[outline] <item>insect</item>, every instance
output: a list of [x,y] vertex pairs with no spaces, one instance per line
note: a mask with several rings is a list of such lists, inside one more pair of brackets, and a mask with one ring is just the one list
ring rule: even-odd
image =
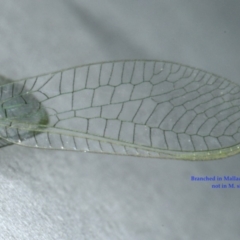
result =
[[0,135],[1,139],[0,146],[11,144],[37,148],[56,149],[147,157],[193,160],[207,160],[223,158],[240,152],[240,86],[228,80],[214,74],[195,68],[171,62],[148,60],[125,60],[90,64],[72,68],[17,81],[11,81],[1,76],[0,95]]

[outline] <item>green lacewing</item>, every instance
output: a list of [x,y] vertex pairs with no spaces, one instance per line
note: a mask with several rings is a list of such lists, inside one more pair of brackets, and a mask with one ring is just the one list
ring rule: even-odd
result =
[[17,81],[12,81],[3,77],[0,78],[0,100],[1,104],[0,113],[0,146],[15,144],[28,147],[79,151],[133,156],[193,160],[208,160],[222,158],[236,154],[240,151],[240,86],[220,76],[195,68],[171,62],[150,60],[125,60],[88,64]]

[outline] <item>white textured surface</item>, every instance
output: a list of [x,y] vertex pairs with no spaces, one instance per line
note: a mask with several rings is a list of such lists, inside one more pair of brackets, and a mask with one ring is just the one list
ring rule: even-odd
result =
[[[239,155],[224,160],[205,162],[194,162],[113,156],[32,149],[15,146],[0,149],[0,239],[112,239],[152,239],[233,239],[239,236],[239,190],[212,190],[209,183],[190,182],[190,175],[239,175],[240,164]],[[174,61],[204,69],[221,75],[239,83],[240,30],[239,1],[210,0],[194,1],[183,0],[157,1],[152,0],[146,1],[127,0],[117,1],[104,0],[96,1],[10,0],[6,1],[0,0],[0,59],[1,73],[8,77],[17,79],[86,63],[119,59],[160,59]]]

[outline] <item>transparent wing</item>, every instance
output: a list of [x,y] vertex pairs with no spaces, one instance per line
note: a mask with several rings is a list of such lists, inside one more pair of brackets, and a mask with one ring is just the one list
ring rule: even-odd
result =
[[203,160],[220,158],[239,153],[240,133],[240,113],[239,109],[240,97],[240,87],[226,79],[198,69],[174,63],[159,61],[137,61],[120,61],[91,64],[6,84],[0,87],[1,95],[1,138],[10,143],[39,148],[71,150],[115,154],[196,160]]

